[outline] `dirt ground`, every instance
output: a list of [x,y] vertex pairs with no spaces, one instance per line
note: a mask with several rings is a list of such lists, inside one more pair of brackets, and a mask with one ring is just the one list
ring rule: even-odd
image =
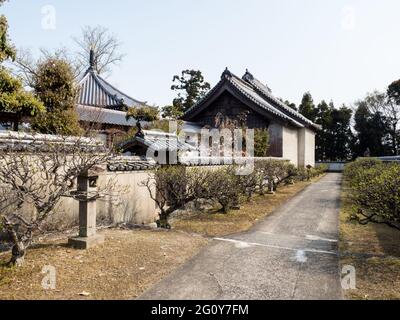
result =
[[[86,251],[75,250],[67,247],[67,239],[43,243],[29,250],[26,257],[26,264],[21,268],[5,268],[0,265],[0,300],[17,299],[51,300],[56,299],[130,299],[135,298],[156,282],[160,280],[198,252],[201,247],[207,244],[207,240],[201,237],[172,231],[147,231],[103,230],[102,232],[106,237],[105,245]],[[41,284],[43,278],[47,275],[41,273],[44,266],[54,266],[56,271],[56,290],[44,290]],[[9,254],[2,254],[0,258],[0,264],[9,260]]]
[[394,229],[384,225],[372,224],[365,226],[349,221],[348,217],[353,209],[351,203],[347,197],[347,189],[345,184],[342,195],[342,207],[340,219],[340,242],[341,264],[354,266],[356,270],[356,290],[351,290],[346,292],[347,299],[368,300],[375,300],[400,299],[400,231]]

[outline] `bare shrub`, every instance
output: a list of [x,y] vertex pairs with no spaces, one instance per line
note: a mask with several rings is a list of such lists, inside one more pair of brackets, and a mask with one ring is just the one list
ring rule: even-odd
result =
[[106,162],[109,156],[108,150],[96,141],[77,137],[41,136],[39,140],[37,136],[14,135],[0,141],[0,228],[7,232],[12,243],[12,257],[10,263],[19,265],[23,263],[26,251],[37,236],[44,232],[43,227],[47,219],[55,214],[57,205],[62,196],[73,196],[76,188],[76,177]]

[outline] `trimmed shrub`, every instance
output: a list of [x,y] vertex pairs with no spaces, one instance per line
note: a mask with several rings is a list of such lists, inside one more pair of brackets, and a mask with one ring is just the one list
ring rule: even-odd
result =
[[211,176],[207,186],[207,196],[206,198],[214,200],[222,206],[222,212],[227,213],[233,208],[239,206],[240,202],[240,196],[246,192],[246,186],[243,182],[242,177],[235,175],[235,166],[229,166],[231,167],[223,168],[211,171]]
[[355,220],[362,224],[375,223],[385,224],[400,230],[400,164],[394,163],[383,163],[376,159],[361,159],[348,165],[345,170],[345,178],[350,190],[349,196],[355,207],[355,211],[351,214],[350,219]]
[[363,179],[363,174],[364,174],[366,170],[376,167],[379,167],[383,165],[383,163],[381,160],[374,158],[360,158],[353,162],[348,164],[345,166],[344,175],[347,180],[351,183],[356,179],[360,179],[359,178]]
[[326,170],[322,168],[299,169],[288,162],[284,161],[269,159],[255,161],[254,170],[250,175],[242,176],[236,174],[237,166],[226,166],[215,169],[197,168],[188,168],[184,166],[167,166],[156,169],[152,177],[143,182],[143,185],[147,187],[150,193],[152,198],[156,203],[160,210],[160,224],[165,227],[169,227],[168,220],[169,215],[175,211],[183,208],[189,203],[201,199],[211,200],[220,205],[222,213],[228,213],[231,209],[240,207],[240,203],[243,198],[249,202],[255,193],[263,194],[267,191],[275,191],[282,185],[294,182],[296,180],[306,180],[313,176],[318,175]]

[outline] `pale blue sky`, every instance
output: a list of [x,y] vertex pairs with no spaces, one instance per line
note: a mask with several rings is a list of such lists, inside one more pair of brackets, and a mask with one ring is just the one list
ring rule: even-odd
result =
[[[85,25],[104,25],[116,34],[123,43],[122,50],[127,55],[120,66],[114,68],[109,80],[127,93],[138,99],[161,105],[169,104],[174,94],[170,90],[172,76],[187,68],[200,69],[212,86],[216,83],[225,67],[241,76],[247,67],[258,78],[269,85],[275,95],[288,99],[298,104],[304,91],[311,91],[315,100],[332,99],[337,104],[350,103],[375,89],[383,89],[391,82],[400,78],[400,43],[399,39],[400,21],[400,0],[197,0],[149,0],[143,1],[111,0],[12,0],[1,8],[10,21],[10,37],[17,47],[26,47],[36,50],[40,47],[53,48],[63,46],[73,49],[72,36],[80,35],[80,28]],[[42,28],[42,8],[46,5],[52,5],[56,10],[56,30],[46,30]]]

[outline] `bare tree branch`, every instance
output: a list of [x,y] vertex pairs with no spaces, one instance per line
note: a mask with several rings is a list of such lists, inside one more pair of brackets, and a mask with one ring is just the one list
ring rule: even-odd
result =
[[82,34],[80,38],[74,37],[73,39],[80,49],[77,53],[78,60],[83,69],[87,69],[89,65],[90,51],[94,50],[94,61],[96,70],[99,74],[109,73],[112,66],[118,64],[124,58],[124,54],[120,54],[121,43],[118,39],[115,34],[110,33],[107,28],[100,26],[93,27],[89,26],[82,27]]

